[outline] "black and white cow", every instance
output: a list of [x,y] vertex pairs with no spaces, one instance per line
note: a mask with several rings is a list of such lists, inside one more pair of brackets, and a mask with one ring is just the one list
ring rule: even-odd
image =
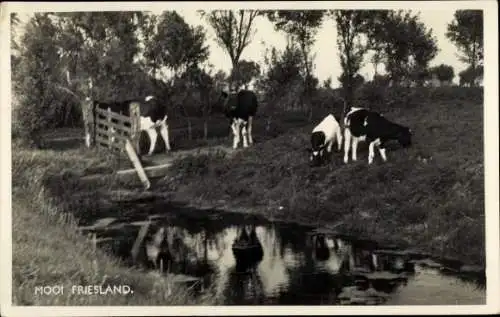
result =
[[372,163],[375,155],[374,150],[377,145],[381,156],[384,161],[387,161],[385,145],[390,140],[396,140],[405,148],[411,146],[412,142],[412,133],[409,128],[390,121],[377,112],[368,110],[364,108],[353,107],[346,115],[344,119],[344,162],[347,163],[350,148],[352,151],[352,160],[357,161],[357,146],[360,141],[365,141],[369,143],[369,151],[368,164]]
[[[145,131],[148,133],[150,141],[150,148],[147,155],[151,155],[154,150],[158,135],[156,128],[160,126],[160,132],[165,144],[166,152],[171,150],[169,139],[169,134],[167,120],[167,115],[165,107],[160,103],[157,100],[154,96],[148,96],[143,99],[121,101],[107,102],[93,101],[92,107],[93,114],[95,119],[95,109],[98,108],[105,110],[109,109],[114,112],[127,116],[130,116],[130,104],[136,101],[139,105],[140,113],[140,131]],[[89,148],[90,145],[90,136],[87,132],[86,139],[86,143]],[[114,128],[110,129],[114,132]]]
[[231,120],[231,127],[233,135],[233,148],[236,149],[240,141],[240,133],[241,133],[243,140],[242,139],[243,147],[247,147],[251,144],[253,144],[252,127],[254,118],[256,114],[258,106],[258,102],[256,94],[250,90],[241,90],[237,93],[229,93],[222,91],[220,98],[225,115]]
[[342,133],[341,128],[338,122],[332,114],[329,114],[317,125],[313,128],[311,135],[311,148],[306,149],[310,154],[310,164],[313,166],[318,166],[324,161],[325,155],[329,155],[331,153],[333,144],[335,141],[337,142],[338,150],[341,150],[342,140]]

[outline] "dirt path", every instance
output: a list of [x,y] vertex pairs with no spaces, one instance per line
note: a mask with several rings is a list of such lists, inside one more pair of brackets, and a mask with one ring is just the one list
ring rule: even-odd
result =
[[229,146],[223,145],[212,145],[210,146],[204,146],[197,148],[186,150],[174,150],[169,153],[155,154],[149,157],[143,155],[142,158],[145,166],[154,166],[166,164],[172,164],[175,160],[184,158],[189,156],[193,156],[210,154],[214,154],[218,152],[223,152],[227,155],[232,155],[237,152]]

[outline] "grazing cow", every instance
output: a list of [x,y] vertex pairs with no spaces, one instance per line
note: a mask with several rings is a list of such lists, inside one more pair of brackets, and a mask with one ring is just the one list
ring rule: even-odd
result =
[[[150,141],[150,148],[147,155],[151,155],[153,153],[158,135],[156,128],[160,126],[160,133],[165,143],[166,152],[171,150],[169,139],[169,136],[167,120],[167,115],[165,107],[156,101],[158,100],[152,96],[148,96],[141,100],[142,99],[134,100],[129,100],[117,102],[106,102],[94,101],[92,107],[94,117],[95,119],[95,109],[98,108],[105,110],[110,109],[112,112],[119,113],[125,116],[129,116],[130,104],[134,102],[139,103],[140,111],[140,131],[145,131],[148,133]],[[86,134],[86,141],[88,148],[90,145],[90,135]],[[110,129],[114,134],[114,127]],[[112,137],[112,141],[114,141],[114,137]]]
[[397,140],[405,148],[411,146],[412,140],[412,134],[409,128],[392,122],[385,118],[380,114],[376,112],[368,110],[364,108],[352,107],[345,117],[344,122],[344,162],[348,163],[348,156],[352,141],[352,160],[357,161],[357,146],[360,141],[367,141],[369,144],[369,151],[368,164],[372,163],[375,155],[374,150],[376,145],[379,149],[380,155],[384,161],[387,161],[385,145],[388,140]]
[[222,91],[220,99],[222,103],[225,115],[231,120],[231,127],[233,134],[233,148],[236,149],[240,141],[240,131],[243,138],[243,147],[247,147],[253,143],[252,130],[253,117],[256,115],[258,104],[257,97],[253,91],[247,90],[241,90],[235,94],[229,94],[223,91]]
[[325,154],[325,147],[327,153],[330,154],[332,150],[333,143],[336,141],[338,146],[338,150],[341,150],[342,140],[342,133],[340,125],[332,114],[328,114],[312,131],[311,138],[311,142],[312,148],[308,148],[307,151],[310,152],[310,160],[311,166],[317,166],[321,164],[324,160]]

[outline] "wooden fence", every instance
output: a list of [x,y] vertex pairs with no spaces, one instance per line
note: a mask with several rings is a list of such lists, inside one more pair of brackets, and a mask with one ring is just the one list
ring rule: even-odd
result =
[[108,148],[112,150],[124,150],[126,140],[129,139],[135,151],[139,152],[140,122],[140,111],[139,104],[134,102],[130,104],[130,116],[126,116],[112,111],[109,109],[103,109],[99,108],[93,109],[92,102],[86,101],[83,106],[84,121],[86,133],[89,133],[91,144],[100,147]]
[[98,147],[121,151],[125,150],[146,190],[150,188],[151,184],[138,156],[139,151],[140,123],[140,110],[139,103],[135,102],[130,104],[130,116],[126,116],[113,112],[109,109],[93,108],[93,101],[85,101],[82,106],[85,130],[90,136],[90,145],[95,145]]

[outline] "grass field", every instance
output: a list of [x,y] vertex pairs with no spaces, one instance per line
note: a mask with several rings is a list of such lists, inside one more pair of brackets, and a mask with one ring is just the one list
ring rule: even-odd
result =
[[[405,246],[474,264],[485,266],[484,213],[483,120],[482,102],[461,96],[454,99],[446,98],[420,99],[406,108],[394,107],[383,111],[387,118],[411,127],[414,132],[414,145],[406,151],[397,147],[387,151],[389,161],[383,164],[378,156],[372,166],[367,166],[367,145],[360,145],[358,152],[358,162],[343,165],[341,153],[334,153],[333,161],[326,166],[313,169],[308,166],[308,158],[305,148],[309,146],[309,134],[314,123],[308,123],[299,116],[276,121],[268,132],[262,120],[256,121],[254,130],[256,145],[247,149],[239,149],[229,157],[222,153],[207,155],[193,155],[177,161],[165,177],[155,181],[152,191],[159,194],[171,193],[175,199],[191,202],[195,206],[221,207],[244,212],[261,214],[273,219],[317,225],[337,225],[337,230],[385,243]],[[13,141],[12,183],[13,201],[13,302],[18,305],[72,304],[77,305],[142,305],[217,304],[217,299],[208,295],[195,301],[185,288],[179,286],[165,299],[167,282],[139,269],[125,266],[102,250],[94,250],[92,243],[76,231],[77,223],[95,216],[105,203],[106,192],[127,188],[140,193],[140,182],[118,179],[113,176],[101,177],[91,183],[80,181],[80,176],[119,170],[130,164],[125,159],[86,149],[70,140],[66,147],[43,150],[27,150]],[[137,292],[131,297],[34,297],[33,290],[36,285],[73,284],[75,280],[90,284],[128,284]],[[220,123],[208,140],[185,140],[180,131],[175,137],[179,149],[188,149],[210,144],[231,143],[227,126]]]

